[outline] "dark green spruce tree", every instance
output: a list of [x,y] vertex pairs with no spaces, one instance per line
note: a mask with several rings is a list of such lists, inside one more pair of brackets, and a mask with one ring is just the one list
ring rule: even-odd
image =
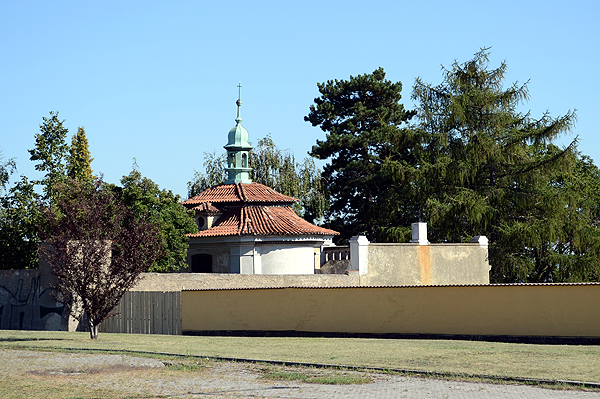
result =
[[347,80],[331,80],[317,85],[320,93],[305,120],[326,132],[326,139],[317,141],[310,154],[318,159],[329,160],[322,172],[331,196],[331,205],[326,213],[327,226],[341,232],[341,239],[346,239],[363,232],[371,241],[386,241],[403,240],[410,236],[410,223],[419,220],[419,207],[416,188],[421,140],[418,133],[408,127],[407,123],[414,115],[414,111],[407,111],[400,102],[402,85],[399,81],[395,83],[385,79],[385,71],[381,67],[370,74],[352,76]]
[[[476,235],[486,235],[490,241],[490,260],[493,282],[546,282],[597,278],[598,262],[594,266],[590,256],[598,244],[598,231],[590,222],[597,217],[597,209],[580,194],[597,184],[594,167],[576,153],[576,140],[562,150],[553,143],[572,128],[575,118],[574,111],[558,117],[552,117],[547,113],[538,118],[519,111],[519,106],[529,98],[526,84],[504,88],[505,62],[495,69],[488,69],[489,50],[483,49],[471,60],[462,64],[455,62],[450,69],[445,69],[442,83],[434,87],[417,78],[412,96],[417,103],[420,128],[425,138],[423,164],[421,178],[428,200],[424,210],[433,241],[464,242]],[[578,182],[577,173],[585,175],[585,181]],[[585,254],[589,244],[592,252]]]
[[[546,184],[538,186],[537,201],[529,212],[522,210],[522,216],[516,220],[503,222],[499,230],[500,239],[494,250],[507,255],[509,261],[503,262],[491,261],[493,265],[504,265],[502,279],[493,274],[495,281],[523,282],[567,282],[600,281],[600,173],[589,157],[577,154],[573,167],[552,171]],[[550,147],[549,150],[558,153],[564,151],[556,147]]]

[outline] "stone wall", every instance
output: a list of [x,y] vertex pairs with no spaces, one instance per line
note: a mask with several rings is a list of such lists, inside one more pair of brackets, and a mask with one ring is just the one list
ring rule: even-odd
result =
[[487,246],[483,246],[477,243],[457,244],[430,244],[426,245],[412,244],[381,244],[369,243],[367,251],[368,264],[365,272],[360,271],[360,286],[393,286],[416,285],[456,285],[489,284],[489,267]]
[[349,275],[265,275],[231,274],[185,273],[171,273],[167,274],[157,273],[142,273],[142,279],[131,291],[179,291],[187,289],[221,289],[254,288],[295,287],[328,287],[359,286],[359,278],[356,273]]
[[[489,284],[489,266],[487,256],[487,246],[478,244],[372,244],[363,237],[351,244],[351,268],[344,274],[266,275],[199,273],[143,273],[140,282],[130,291],[165,292],[178,292],[183,290],[261,288],[310,287],[404,286]],[[40,264],[40,270],[14,270],[0,271],[0,329],[55,330],[78,328],[73,320],[66,317],[64,306],[56,303],[51,295],[50,282],[51,274],[48,265]]]
[[367,252],[362,262],[367,264],[366,268],[359,266],[357,270],[342,274],[269,275],[194,273],[143,273],[141,281],[131,290],[136,291],[175,291],[199,289],[268,288],[279,287],[333,287],[376,286],[433,285],[450,285],[489,284],[489,268],[487,247],[476,243],[460,244],[436,244],[420,245],[415,243],[407,244],[379,244],[367,242],[363,247]]
[[37,270],[0,270],[0,329],[37,330],[61,330],[63,320],[64,306],[58,303],[53,299],[49,285],[50,276]]

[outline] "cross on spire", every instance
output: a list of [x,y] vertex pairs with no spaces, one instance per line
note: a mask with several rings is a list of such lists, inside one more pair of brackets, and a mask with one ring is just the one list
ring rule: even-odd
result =
[[238,85],[238,100],[236,101],[237,109],[236,126],[229,131],[228,136],[228,144],[223,147],[227,150],[228,167],[224,169],[228,172],[228,177],[224,184],[243,183],[248,184],[252,182],[248,173],[253,169],[248,166],[249,152],[253,147],[248,143],[248,132],[241,124],[242,120],[241,115],[241,107],[242,103],[241,98],[241,81]]

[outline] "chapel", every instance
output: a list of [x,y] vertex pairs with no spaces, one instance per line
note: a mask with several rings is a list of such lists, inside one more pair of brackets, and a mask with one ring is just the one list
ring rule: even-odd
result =
[[297,215],[291,207],[298,200],[282,194],[267,186],[252,182],[250,177],[249,152],[252,148],[248,141],[248,131],[242,126],[241,109],[242,102],[238,98],[236,124],[228,133],[228,143],[224,147],[227,152],[227,170],[228,177],[224,183],[211,187],[197,195],[182,202],[185,207],[194,211],[198,232],[188,235],[189,245],[187,261],[191,272],[208,273],[265,274],[314,274],[321,264],[321,255],[325,247],[333,245],[332,239],[338,232],[311,224]]

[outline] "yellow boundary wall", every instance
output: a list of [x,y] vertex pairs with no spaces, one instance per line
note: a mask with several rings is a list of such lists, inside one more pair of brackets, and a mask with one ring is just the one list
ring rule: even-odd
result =
[[246,289],[183,291],[181,296],[182,316],[182,328],[184,332],[205,331],[283,331],[339,333],[390,334],[435,334],[574,337],[600,337],[600,284],[542,284],[534,285],[429,286],[399,287],[297,288]]

